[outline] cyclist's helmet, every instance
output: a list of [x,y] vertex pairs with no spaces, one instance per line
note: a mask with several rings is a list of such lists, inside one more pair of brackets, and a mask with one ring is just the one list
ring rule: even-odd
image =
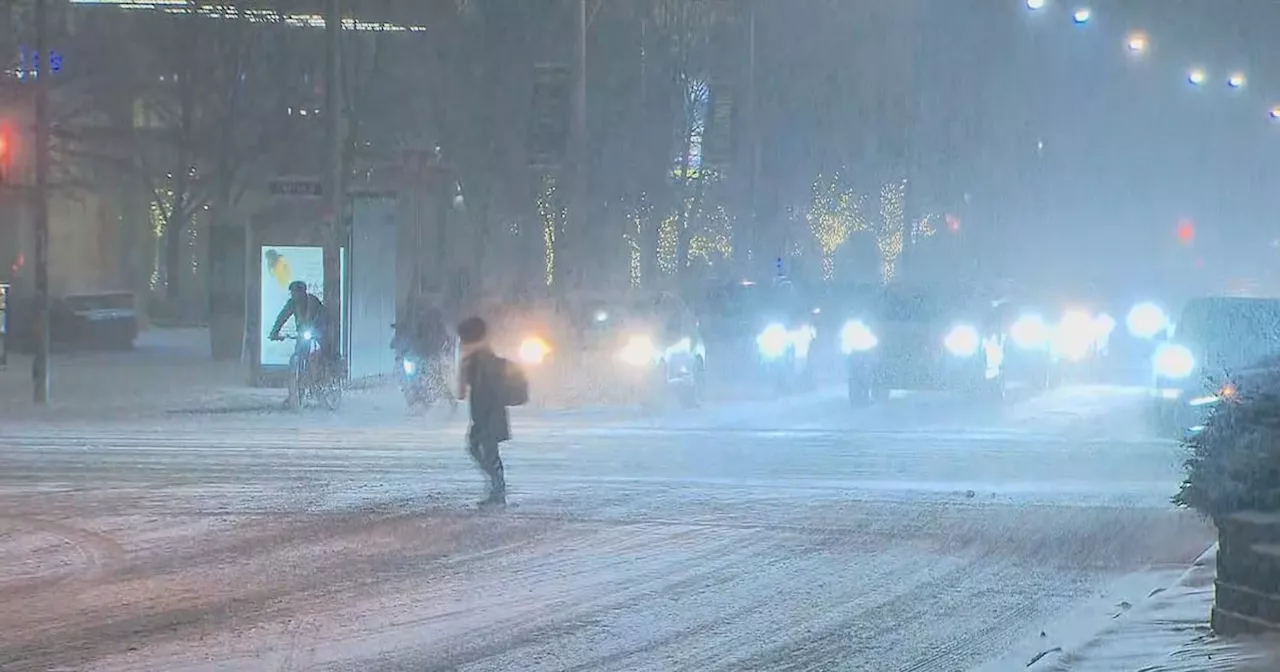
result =
[[306,293],[308,289],[306,283],[299,280],[295,280],[289,284],[288,288],[290,292],[297,292]]

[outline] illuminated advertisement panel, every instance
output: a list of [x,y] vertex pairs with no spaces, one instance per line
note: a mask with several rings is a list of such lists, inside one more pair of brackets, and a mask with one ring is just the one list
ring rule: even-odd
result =
[[[323,279],[323,248],[318,246],[263,246],[261,250],[260,327],[259,363],[263,367],[287,366],[296,344],[291,340],[271,341],[268,337],[278,315],[290,297],[288,289],[291,282],[300,281],[306,283],[309,292],[328,305]],[[340,270],[342,296],[346,298],[345,247],[340,254]],[[292,335],[295,329],[294,320],[290,319],[281,330],[281,334]],[[342,332],[345,333],[345,314],[342,318]]]

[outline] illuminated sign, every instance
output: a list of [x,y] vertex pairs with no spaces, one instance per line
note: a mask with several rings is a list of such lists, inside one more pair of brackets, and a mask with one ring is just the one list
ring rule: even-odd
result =
[[[260,322],[259,363],[263,367],[287,366],[296,346],[293,340],[272,341],[268,338],[279,313],[290,298],[288,287],[294,280],[306,283],[309,292],[324,302],[326,295],[324,284],[323,248],[318,246],[262,246],[261,252]],[[340,254],[341,295],[346,299],[345,275],[346,253],[345,247]],[[294,331],[294,320],[290,319],[281,330],[282,334],[291,335]],[[345,333],[345,315],[341,327]]]

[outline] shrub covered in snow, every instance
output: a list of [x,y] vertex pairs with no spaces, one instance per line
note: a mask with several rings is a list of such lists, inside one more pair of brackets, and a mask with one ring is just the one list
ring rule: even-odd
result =
[[1247,385],[1233,388],[1241,391],[1216,405],[1202,430],[1183,442],[1190,452],[1185,464],[1187,476],[1174,500],[1176,504],[1192,508],[1218,522],[1225,516],[1244,510],[1280,512],[1280,370],[1271,369],[1264,374],[1249,380]]

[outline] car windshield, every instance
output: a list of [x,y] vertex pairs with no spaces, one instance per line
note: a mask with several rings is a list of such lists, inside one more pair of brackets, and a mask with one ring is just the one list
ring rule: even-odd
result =
[[719,288],[710,294],[707,301],[708,315],[713,318],[736,319],[757,319],[761,314],[788,313],[796,309],[798,302],[795,291],[788,285],[777,286],[765,283],[741,282]]

